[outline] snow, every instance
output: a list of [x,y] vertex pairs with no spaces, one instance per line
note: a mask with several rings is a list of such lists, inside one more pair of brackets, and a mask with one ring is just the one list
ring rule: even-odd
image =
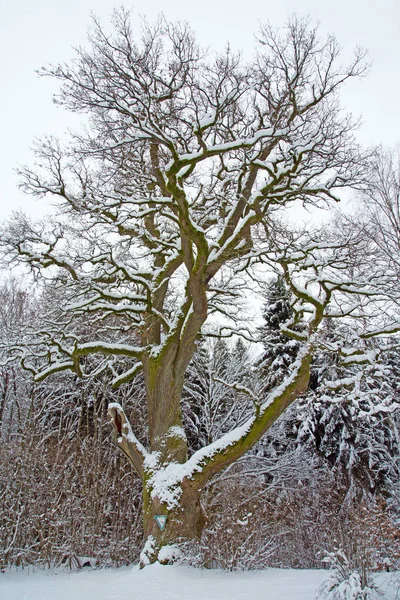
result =
[[182,558],[182,552],[179,546],[172,545],[168,545],[161,548],[158,555],[158,561],[163,564],[168,562],[171,563]]
[[154,470],[159,466],[161,458],[161,453],[158,451],[154,451],[152,452],[148,452],[144,460],[144,464],[143,465],[145,470],[149,471],[153,471]]
[[217,114],[215,109],[211,109],[206,115],[199,120],[199,130],[207,128],[215,122]]
[[[31,572],[27,569],[0,573],[0,600],[85,600],[92,598],[99,600],[127,600],[127,598],[153,600],[176,600],[180,598],[195,600],[280,600],[313,600],[316,591],[328,575],[328,571],[316,570],[269,569],[261,571],[239,572],[226,572],[177,566],[164,566],[156,564],[141,570],[136,566],[117,569],[89,570],[82,570],[75,572],[61,572],[41,571]],[[382,596],[387,600],[395,600],[395,589]]]
[[[171,510],[178,506],[182,493],[181,482],[186,478],[191,479],[196,472],[200,472],[203,468],[205,463],[214,456],[246,436],[256,419],[254,414],[244,423],[224,435],[212,443],[198,450],[183,464],[172,462],[157,468],[158,456],[150,456],[146,452],[144,464],[145,470],[150,469],[150,476],[148,480],[148,487],[151,491],[152,498],[157,498]],[[293,366],[293,371],[280,386],[276,387],[260,407],[261,415],[287,387],[292,384],[298,375],[303,363],[303,359],[307,357],[309,349],[305,344]]]
[[68,361],[52,363],[48,368],[41,371],[35,375],[35,381],[41,381],[51,374],[60,371],[69,369],[73,369],[75,363],[71,360],[66,360]]
[[173,426],[171,427],[170,427],[167,433],[167,437],[181,438],[185,440],[186,440],[186,434],[183,428],[184,427],[177,426]]
[[184,468],[187,463],[183,464],[172,462],[157,470],[148,480],[148,486],[151,490],[151,495],[153,499],[157,498],[162,502],[166,504],[168,509],[171,510],[178,505],[182,492],[180,485],[185,475],[185,470]]
[[138,362],[130,369],[115,377],[112,381],[112,386],[117,387],[122,383],[124,383],[128,381],[134,377],[141,368],[143,363],[139,362]]
[[244,229],[246,225],[256,214],[254,210],[250,210],[245,217],[240,220],[237,224],[233,232],[230,236],[221,247],[217,246],[217,249],[213,249],[209,255],[209,262],[210,264],[218,259],[223,253],[229,245],[233,243],[238,235],[238,233]]
[[[195,472],[201,471],[206,461],[217,453],[228,447],[238,441],[247,434],[256,417],[253,416],[242,425],[236,428],[224,435],[219,439],[195,452],[189,460],[182,464],[173,462],[159,468],[149,477],[148,486],[151,491],[152,498],[157,498],[162,502],[166,504],[168,509],[171,510],[179,505],[180,498],[182,494],[182,489],[180,485],[184,478],[191,478]],[[144,464],[145,468],[156,463],[154,459],[147,454]]]
[[114,354],[118,354],[122,355],[133,356],[141,355],[144,349],[140,347],[135,347],[127,344],[115,343],[111,343],[100,341],[95,341],[93,342],[83,343],[77,345],[77,352],[82,353],[90,352],[90,351]]
[[141,564],[145,566],[150,564],[149,556],[150,556],[154,553],[156,546],[156,541],[154,537],[155,536],[150,535],[147,539],[140,555],[140,560]]

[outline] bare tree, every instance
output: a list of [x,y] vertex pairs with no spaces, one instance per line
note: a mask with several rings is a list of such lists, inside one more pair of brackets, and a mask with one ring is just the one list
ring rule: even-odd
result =
[[[120,404],[110,404],[109,411],[119,448],[124,452],[143,481],[145,545],[141,563],[172,560],[174,542],[201,536],[204,520],[200,499],[205,483],[252,448],[285,409],[307,388],[317,329],[325,316],[354,315],[354,300],[344,301],[346,295],[367,293],[368,274],[357,282],[342,275],[353,258],[346,241],[322,243],[309,235],[288,234],[277,222],[286,207],[296,204],[319,206],[338,199],[341,188],[359,183],[364,174],[363,161],[353,137],[354,123],[339,110],[337,91],[346,80],[365,74],[364,55],[358,52],[352,64],[342,67],[338,64],[339,48],[333,36],[322,41],[308,22],[293,18],[281,33],[265,26],[260,33],[257,56],[248,64],[229,49],[221,55],[208,56],[199,49],[188,26],[158,21],[154,27],[144,26],[141,41],[133,34],[127,12],[114,13],[114,33],[108,36],[95,19],[88,50],[78,49],[75,62],[42,71],[63,83],[57,102],[73,111],[90,115],[88,131],[74,135],[66,148],[51,137],[37,144],[38,167],[21,172],[24,190],[36,196],[49,196],[58,201],[60,212],[47,223],[33,224],[18,214],[1,236],[11,260],[28,265],[36,275],[51,279],[59,289],[59,306],[49,313],[47,325],[11,348],[38,381],[65,369],[85,378],[91,366],[90,355],[102,356],[95,369],[111,371],[115,388],[143,373],[146,390],[149,448],[138,440]],[[301,344],[298,355],[284,380],[265,396],[242,384],[240,391],[252,401],[253,414],[236,428],[188,457],[186,434],[182,427],[181,396],[185,373],[210,316],[219,315],[229,322],[220,334],[256,339],[242,310],[262,262],[282,273],[293,295],[293,318],[282,330]],[[82,333],[83,322],[96,323],[96,340]],[[329,313],[329,306],[339,293],[341,300]],[[301,318],[308,324],[299,331],[295,323]]]
[[367,224],[370,236],[385,257],[398,282],[400,274],[400,148],[391,152],[378,148],[371,162],[369,184],[363,191],[361,201],[363,206],[364,220]]
[[[381,323],[365,334],[365,339],[386,335],[397,334],[400,330],[400,325],[398,316],[400,301],[399,285],[400,277],[400,147],[389,150],[379,147],[369,159],[368,177],[359,196],[358,215],[342,215],[341,226],[358,228],[369,241],[369,250],[364,260],[379,274],[376,281],[377,287],[386,297],[386,301],[381,307]],[[391,345],[386,345],[386,350],[391,349]]]

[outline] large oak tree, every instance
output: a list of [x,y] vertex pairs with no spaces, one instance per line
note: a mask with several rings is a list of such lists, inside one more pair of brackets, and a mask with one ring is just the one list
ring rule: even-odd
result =
[[[37,166],[22,171],[22,185],[29,194],[51,197],[60,209],[46,222],[35,224],[18,214],[1,234],[9,256],[17,263],[24,263],[42,280],[50,279],[58,304],[50,311],[45,325],[14,345],[12,351],[39,381],[65,369],[83,378],[94,369],[111,371],[115,388],[140,376],[145,380],[149,447],[138,439],[120,404],[110,404],[109,413],[119,446],[143,481],[145,546],[141,562],[170,561],[173,543],[201,536],[204,520],[200,499],[203,488],[212,477],[251,449],[278,417],[307,388],[318,328],[325,317],[352,316],[368,286],[368,273],[361,273],[357,282],[346,275],[355,255],[347,241],[290,232],[283,224],[284,211],[293,205],[320,207],[338,200],[341,188],[358,185],[363,175],[363,161],[353,137],[354,122],[340,112],[338,90],[345,81],[365,73],[363,57],[359,52],[350,65],[340,66],[338,45],[332,36],[322,41],[308,22],[293,18],[280,33],[269,26],[261,28],[255,56],[249,63],[229,49],[218,55],[200,51],[188,26],[159,20],[153,27],[144,25],[141,37],[133,32],[127,12],[119,11],[113,17],[113,33],[109,34],[94,20],[88,50],[78,48],[74,62],[42,71],[63,84],[56,101],[68,109],[88,116],[88,126],[63,145],[50,137],[37,144]],[[251,341],[257,328],[241,318],[251,288],[263,274],[260,264],[281,273],[292,294],[291,317],[281,332],[299,342],[299,351],[285,379],[267,392],[238,383],[229,386],[247,396],[253,405],[252,415],[230,432],[188,457],[186,436],[182,425],[181,396],[185,373],[210,319],[225,323],[220,335],[239,335]],[[168,517],[163,531],[154,516]]]

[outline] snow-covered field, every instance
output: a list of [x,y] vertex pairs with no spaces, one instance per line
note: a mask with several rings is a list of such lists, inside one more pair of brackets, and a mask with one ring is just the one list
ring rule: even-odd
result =
[[[316,590],[327,575],[327,571],[307,570],[289,570],[269,569],[264,571],[238,572],[231,573],[170,566],[153,565],[141,571],[136,567],[70,572],[55,572],[21,570],[0,573],[0,600],[179,600],[313,600]],[[382,587],[383,599],[388,600],[395,600],[396,593],[394,588],[388,591],[387,578],[385,578]]]

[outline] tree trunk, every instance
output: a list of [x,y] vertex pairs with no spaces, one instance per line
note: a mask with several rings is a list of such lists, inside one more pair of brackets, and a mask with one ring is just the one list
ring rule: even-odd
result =
[[176,365],[176,348],[172,347],[163,359],[162,367],[157,359],[145,361],[144,368],[145,375],[151,457],[144,465],[143,474],[143,519],[145,544],[141,557],[141,566],[158,561],[164,564],[172,563],[178,556],[179,550],[178,545],[187,540],[200,539],[205,520],[200,502],[201,486],[188,479],[177,482],[175,477],[173,485],[169,485],[168,473],[177,469],[187,461],[187,442],[186,435],[182,426],[181,395],[183,384],[183,372]]
[[161,564],[170,564],[180,557],[181,552],[178,546],[187,541],[200,540],[205,521],[205,517],[200,502],[201,491],[191,481],[184,481],[181,486],[181,494],[179,503],[175,506],[169,505],[168,502],[162,501],[157,497],[152,497],[151,491],[146,484],[144,485],[143,522],[144,526],[145,544],[141,556],[141,568],[158,560]]
[[[205,522],[200,500],[205,485],[214,475],[227,467],[251,449],[288,406],[306,390],[308,385],[313,348],[312,344],[307,344],[300,352],[293,371],[286,381],[273,391],[261,410],[257,406],[254,414],[245,423],[207,447],[196,452],[187,461],[187,440],[181,425],[181,415],[176,386],[164,385],[168,379],[165,375],[156,389],[163,394],[150,395],[149,409],[154,411],[154,426],[152,430],[156,435],[150,439],[150,453],[145,449],[136,438],[121,406],[116,403],[109,405],[109,414],[115,430],[117,444],[127,456],[143,481],[143,512],[145,543],[141,556],[141,567],[156,561],[167,565],[179,557],[182,542],[200,539]],[[156,418],[157,406],[163,418]]]
[[158,460],[159,464],[166,464],[172,460],[182,464],[187,458],[187,442],[185,433],[182,427],[181,394],[183,386],[184,373],[177,375],[174,360],[176,351],[173,347],[170,352],[164,357],[161,365],[159,360],[147,359],[144,364],[150,447],[151,451],[159,453]]

